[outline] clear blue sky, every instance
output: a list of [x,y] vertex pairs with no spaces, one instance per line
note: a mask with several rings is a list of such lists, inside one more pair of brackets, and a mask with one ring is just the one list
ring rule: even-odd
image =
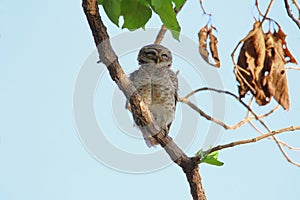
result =
[[[140,138],[137,128],[133,127],[129,114],[123,108],[124,98],[119,94],[102,65],[96,65],[96,58],[90,56],[95,48],[92,35],[81,7],[81,1],[77,0],[16,1],[2,0],[0,4],[0,89],[1,93],[0,104],[0,200],[36,200],[127,199],[191,199],[187,182],[181,170],[174,164],[159,164],[165,154],[158,148],[149,150]],[[222,199],[242,200],[259,199],[281,199],[298,200],[300,196],[299,184],[300,176],[300,169],[287,162],[273,141],[265,140],[260,142],[221,151],[220,158],[226,164],[222,167],[201,165],[201,171],[204,187],[209,200]],[[193,54],[195,50],[191,47],[191,52],[176,49],[180,43],[173,41],[168,46],[175,53],[174,70],[180,70],[181,82],[181,96],[187,93],[189,87],[194,88],[206,86],[214,86],[215,82],[209,79],[212,75],[206,76],[205,72],[218,75],[217,79],[221,81],[224,89],[237,93],[237,89],[230,55],[238,40],[244,37],[253,26],[253,1],[203,1],[207,11],[213,13],[213,24],[218,28],[219,48],[221,60],[221,70],[213,69],[198,58],[198,64],[189,60],[187,54]],[[119,157],[101,145],[104,141],[92,140],[88,146],[84,146],[83,135],[74,119],[73,95],[77,90],[78,79],[87,65],[96,73],[104,72],[99,80],[100,73],[85,79],[87,84],[96,79],[95,91],[94,103],[91,107],[100,128],[111,145],[116,147],[127,155],[138,155],[138,161],[148,157],[151,159],[135,164],[141,173],[124,172],[126,166],[134,170],[132,157]],[[101,14],[116,47],[123,53],[119,60],[128,74],[138,67],[136,60],[137,44],[147,44],[155,38],[155,33],[150,39],[148,32],[141,31],[136,39],[121,42],[117,39],[130,37],[130,32],[118,28],[108,21],[101,9]],[[196,133],[186,149],[187,154],[192,155],[203,146],[208,145],[204,140],[212,123],[195,115],[191,110],[179,104],[176,121],[170,134],[175,137],[184,135],[180,128],[185,120],[196,123],[189,124]],[[299,71],[288,71],[291,106],[290,113],[281,108],[265,121],[273,130],[292,125],[300,125],[299,114]],[[197,43],[197,32],[206,22],[206,18],[202,16],[198,1],[189,1],[178,17],[182,28],[182,36]],[[287,40],[290,49],[300,63],[300,31],[287,16],[282,1],[275,1],[269,16],[277,20],[288,35]],[[248,124],[236,131],[225,131],[221,129],[216,134],[221,136],[216,143],[223,144],[236,140],[249,138],[259,135]],[[225,121],[232,125],[247,113],[244,109],[231,98],[225,98]],[[223,98],[205,93],[197,95],[197,105],[209,113],[218,106],[211,103],[211,98]],[[300,132],[288,132],[278,137],[294,146],[300,146]],[[161,24],[156,15],[146,27],[159,28]],[[275,105],[274,101],[266,108],[253,107],[259,114],[270,109]],[[293,159],[300,162],[300,152],[287,151]],[[111,155],[111,161],[99,161],[96,156]],[[125,116],[127,123],[120,122],[120,115]],[[151,163],[155,166],[147,170],[140,170],[144,165],[147,169]],[[93,88],[82,87],[83,91],[93,91]],[[182,46],[186,47],[187,43],[182,42]],[[144,33],[147,37],[140,39]],[[263,10],[267,9],[264,2]],[[82,112],[88,109],[83,107]],[[116,167],[111,165],[116,162]]]

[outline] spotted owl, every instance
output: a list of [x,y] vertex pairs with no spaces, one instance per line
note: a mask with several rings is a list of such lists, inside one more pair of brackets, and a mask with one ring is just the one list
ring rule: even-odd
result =
[[[143,47],[139,52],[138,57],[138,61],[140,66],[139,69],[130,74],[129,78],[133,83],[144,102],[148,107],[152,115],[161,129],[164,130],[164,133],[168,134],[172,121],[173,121],[176,107],[178,86],[178,81],[177,76],[171,69],[172,59],[172,55],[170,51],[165,47],[161,45],[152,44]],[[150,147],[158,144],[154,138],[147,134],[143,133],[146,143]]]

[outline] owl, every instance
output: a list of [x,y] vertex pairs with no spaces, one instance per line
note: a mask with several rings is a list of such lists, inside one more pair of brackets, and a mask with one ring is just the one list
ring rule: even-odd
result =
[[[141,96],[144,102],[148,107],[152,115],[163,132],[167,135],[169,131],[172,121],[173,121],[176,108],[178,86],[178,82],[177,75],[170,69],[172,64],[172,55],[170,51],[165,47],[161,45],[152,44],[143,47],[139,52],[138,57],[139,69],[130,74],[129,78],[133,83],[138,92]],[[150,147],[158,144],[154,138],[147,134],[143,133],[147,146]]]

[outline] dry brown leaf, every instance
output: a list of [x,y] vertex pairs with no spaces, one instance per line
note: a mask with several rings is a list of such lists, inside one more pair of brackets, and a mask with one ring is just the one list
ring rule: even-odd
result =
[[281,28],[280,26],[278,31],[274,33],[274,37],[277,39],[280,39],[282,42],[282,47],[284,51],[284,57],[288,59],[286,61],[291,63],[298,64],[296,59],[293,56],[289,50],[287,46],[286,40],[285,39],[287,35],[285,34]]
[[[253,49],[249,50],[252,51],[254,50],[255,64],[254,74],[255,76],[255,80],[257,84],[260,84],[261,77],[262,75],[261,73],[264,66],[265,54],[265,42],[264,35],[260,22],[256,22],[254,23],[253,34],[253,40],[252,38],[253,45]],[[251,46],[248,47],[251,48]]]
[[264,85],[264,89],[267,96],[271,98],[273,95],[276,100],[285,110],[289,110],[290,106],[289,94],[288,89],[288,84],[286,75],[284,54],[285,54],[285,50],[282,44],[282,40],[278,38],[270,32],[266,34],[266,50],[265,71],[266,75],[263,80],[262,84]]
[[[265,104],[269,103],[269,97],[268,99],[260,83],[259,84],[255,82],[252,85],[255,91],[255,95],[256,101],[259,105],[267,105]],[[256,66],[255,62],[255,58],[249,55],[247,51],[245,53],[246,57],[246,61],[251,75],[254,76],[255,76],[255,70]]]
[[244,97],[250,88],[255,88],[250,90],[255,97],[256,101],[259,105],[264,105],[269,102],[262,88],[261,82],[263,74],[264,63],[265,59],[265,43],[264,34],[261,27],[260,22],[256,21],[253,26],[253,28],[244,39],[244,43],[240,51],[237,65],[242,68],[248,72],[248,74],[242,71],[239,73],[245,78],[243,79],[236,77],[240,84],[239,91],[240,97]]
[[215,63],[214,65],[219,68],[220,66],[220,60],[218,54],[218,50],[217,45],[218,41],[216,37],[216,36],[213,35],[212,28],[211,28],[209,32],[209,36],[210,40],[209,42],[210,50],[212,54],[213,60],[214,58]]
[[[209,64],[213,66],[220,67],[220,61],[218,56],[218,52],[217,45],[218,41],[216,37],[216,36],[213,35],[213,29],[216,29],[212,26],[211,26],[208,28],[207,24],[206,26],[202,27],[199,32],[198,34],[199,44],[199,52],[203,59]],[[215,62],[215,63],[210,62],[209,53],[207,46],[208,40],[209,39],[209,49],[212,55],[212,57]]]
[[205,61],[209,63],[209,54],[207,50],[207,46],[208,32],[208,28],[209,27],[206,26],[202,27],[198,33],[199,45],[199,52],[202,57]]
[[289,110],[290,104],[287,79],[285,66],[286,62],[290,62],[297,63],[297,62],[288,49],[285,40],[286,36],[280,27],[274,34],[270,31],[266,34],[263,33],[260,22],[255,22],[253,28],[241,42],[244,42],[239,55],[237,65],[238,73],[236,73],[236,77],[239,83],[239,91],[240,97],[244,97],[246,93],[250,90],[259,105],[264,105],[270,102],[271,98],[274,97],[277,102],[286,110]]

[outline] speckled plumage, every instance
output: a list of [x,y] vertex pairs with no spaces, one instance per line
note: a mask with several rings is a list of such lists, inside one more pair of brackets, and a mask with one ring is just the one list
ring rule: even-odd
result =
[[[140,50],[138,57],[140,68],[132,73],[129,78],[131,80],[141,96],[142,96],[143,100],[148,106],[154,118],[160,127],[167,134],[168,134],[170,126],[174,118],[175,111],[176,107],[178,84],[178,80],[176,74],[170,69],[172,62],[172,55],[170,51],[166,48],[160,45],[147,45]],[[144,137],[148,146],[152,146],[158,143],[150,136],[144,134]]]

